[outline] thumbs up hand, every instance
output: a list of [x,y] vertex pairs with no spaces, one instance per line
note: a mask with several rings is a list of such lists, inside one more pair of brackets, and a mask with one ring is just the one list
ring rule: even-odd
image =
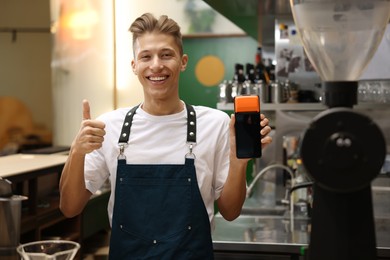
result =
[[83,120],[87,120],[91,119],[90,110],[90,108],[88,100],[83,100],[83,104],[82,102],[83,108]]
[[95,120],[91,120],[90,109],[89,103],[87,100],[83,100],[83,118],[80,129],[77,135],[72,144],[72,148],[73,152],[84,155],[93,151],[100,148],[104,140],[105,130],[104,131],[105,125],[102,121]]

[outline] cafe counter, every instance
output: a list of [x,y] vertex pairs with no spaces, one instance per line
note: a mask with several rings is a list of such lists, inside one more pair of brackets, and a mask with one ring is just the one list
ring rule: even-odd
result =
[[[212,234],[216,259],[242,259],[240,260],[249,259],[306,259],[311,229],[310,219],[304,217],[291,219],[289,216],[271,216],[247,215],[243,214],[235,220],[230,222],[224,220],[220,214],[215,215],[215,229]],[[376,224],[377,252],[377,259],[390,259],[390,218],[376,218]]]

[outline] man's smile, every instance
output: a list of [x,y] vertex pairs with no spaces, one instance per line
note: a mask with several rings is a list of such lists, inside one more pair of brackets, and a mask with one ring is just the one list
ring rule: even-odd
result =
[[151,81],[158,82],[166,80],[168,77],[169,76],[148,76],[150,77],[146,77]]

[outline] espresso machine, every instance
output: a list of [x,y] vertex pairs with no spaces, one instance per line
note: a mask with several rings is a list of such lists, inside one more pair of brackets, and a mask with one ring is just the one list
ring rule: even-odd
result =
[[390,0],[290,0],[293,17],[306,53],[322,80],[323,103],[328,107],[313,119],[304,133],[300,146],[302,160],[307,172],[315,180],[314,189],[311,234],[308,255],[309,260],[323,260],[376,259],[376,240],[371,188],[371,181],[379,174],[386,155],[386,146],[384,137],[379,127],[368,117],[354,110],[353,106],[357,104],[358,79],[378,47],[390,18]]

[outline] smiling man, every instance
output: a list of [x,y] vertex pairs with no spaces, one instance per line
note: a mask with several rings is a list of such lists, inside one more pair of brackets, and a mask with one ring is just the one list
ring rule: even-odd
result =
[[[111,182],[111,195],[108,207],[108,212],[112,230],[110,244],[110,259],[214,259],[211,236],[214,216],[214,204],[216,200],[221,214],[228,220],[232,220],[239,216],[246,195],[246,167],[249,159],[237,159],[235,152],[234,116],[230,119],[224,112],[202,106],[192,106],[179,99],[179,74],[186,69],[188,58],[183,52],[180,28],[176,22],[164,15],[157,19],[152,15],[147,13],[136,19],[130,27],[133,37],[134,59],[131,64],[134,72],[143,86],[144,100],[141,104],[134,107],[123,108],[101,115],[95,120],[91,120],[89,102],[83,101],[83,118],[80,130],[72,144],[69,156],[64,168],[60,183],[60,208],[66,216],[71,217],[80,213],[90,198],[102,185],[109,178]],[[270,131],[267,119],[261,114],[261,123],[262,147],[273,141],[268,135]]]
[[134,34],[133,49],[134,47],[134,59],[132,62],[132,67],[134,72],[143,86],[145,102],[142,108],[149,113],[157,115],[169,114],[178,112],[183,109],[183,104],[180,99],[178,89],[180,72],[185,70],[189,56],[183,54],[183,50],[176,42],[173,36],[161,33],[147,32],[142,35],[137,35],[138,28],[131,27]]

